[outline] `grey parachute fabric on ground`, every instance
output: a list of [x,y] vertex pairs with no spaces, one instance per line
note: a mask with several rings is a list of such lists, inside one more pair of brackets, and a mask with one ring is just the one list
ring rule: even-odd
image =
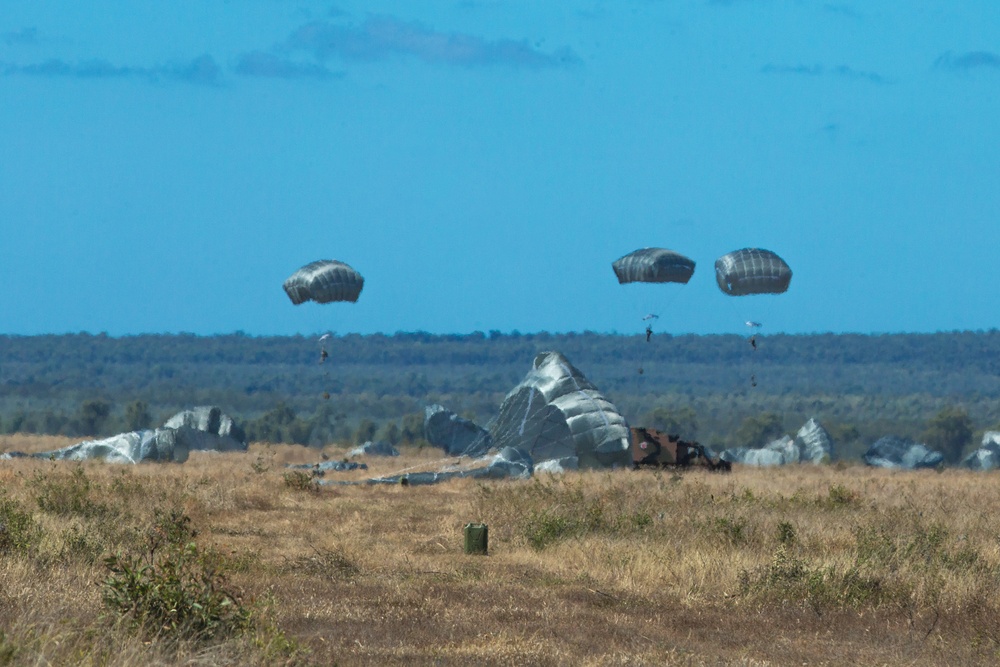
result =
[[613,262],[612,267],[620,284],[636,282],[655,283],[665,283],[669,282],[688,283],[695,269],[695,262],[687,257],[671,250],[660,248],[643,248],[628,254]]
[[828,463],[833,457],[833,443],[829,434],[819,423],[815,418],[811,418],[798,432],[795,437],[795,443],[800,452],[799,460],[803,462],[810,462],[815,464]]
[[312,464],[286,464],[287,468],[302,470],[310,470],[316,476],[323,476],[325,472],[332,471],[340,472],[358,470],[368,470],[368,464],[350,461],[323,461],[323,462]]
[[891,436],[886,436],[873,443],[863,456],[863,461],[868,465],[878,467],[907,469],[932,468],[942,464],[944,458],[942,453],[931,450],[924,445],[908,439]]
[[492,446],[492,438],[488,432],[471,421],[461,417],[439,405],[432,405],[425,408],[424,437],[430,444],[443,448],[447,454],[454,456],[469,456],[476,457],[484,455]]
[[246,451],[248,447],[245,434],[232,418],[222,412],[221,408],[214,406],[200,406],[176,414],[165,422],[162,428],[176,430],[178,437],[182,439],[191,450],[223,451]]
[[961,460],[960,465],[970,470],[983,471],[1000,468],[1000,432],[994,431],[987,431],[983,437],[980,447]]
[[284,281],[283,288],[294,305],[298,305],[310,300],[321,304],[340,301],[356,302],[363,288],[364,280],[360,273],[345,263],[335,260],[319,260],[305,265]]
[[431,485],[455,479],[467,478],[500,480],[505,479],[528,479],[533,475],[534,464],[530,455],[520,448],[506,447],[497,454],[477,461],[486,464],[474,468],[462,470],[445,470],[434,472],[413,472],[371,479],[361,482],[319,481],[320,484],[350,485],[359,484],[384,484],[416,486]]
[[507,394],[496,417],[489,426],[495,447],[515,446],[528,452],[536,464],[551,460],[567,460],[565,467],[573,465],[572,458],[583,468],[630,465],[628,425],[615,406],[603,396],[591,382],[559,352],[541,352],[534,360],[532,369],[518,385]]
[[351,457],[364,455],[369,456],[377,456],[396,457],[400,456],[400,452],[388,442],[384,441],[367,441],[362,445],[350,450],[347,455]]
[[103,439],[82,442],[62,449],[32,454],[34,458],[71,461],[100,460],[110,463],[171,462],[183,463],[188,457],[188,449],[182,438],[178,439],[175,431],[170,429],[157,429],[124,433]]
[[101,460],[111,463],[169,462],[181,463],[187,460],[191,450],[226,451],[247,451],[244,431],[227,415],[216,406],[202,406],[175,414],[161,428],[119,434],[105,439],[86,441],[62,449],[32,454],[37,458],[60,460]]
[[800,451],[791,437],[786,435],[779,439],[771,442],[761,448],[739,447],[728,449],[721,454],[720,458],[729,462],[762,467],[785,465],[800,462]]
[[792,271],[786,262],[776,254],[768,250],[756,248],[746,248],[731,252],[717,259],[715,263],[716,278],[719,288],[725,293],[732,296],[741,296],[759,294],[778,294],[787,291],[792,275]]
[[787,435],[775,440],[760,448],[738,447],[725,450],[720,458],[735,463],[758,466],[776,466],[802,462],[818,464],[830,462],[833,450],[833,443],[828,433],[815,418],[811,418],[807,423],[800,428],[794,439]]

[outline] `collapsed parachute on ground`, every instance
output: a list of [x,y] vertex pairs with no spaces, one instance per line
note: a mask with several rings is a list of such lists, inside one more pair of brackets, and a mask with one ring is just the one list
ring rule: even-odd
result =
[[323,304],[340,301],[356,302],[363,288],[364,280],[360,273],[345,263],[334,260],[320,260],[309,263],[298,270],[285,280],[283,287],[293,304],[298,305],[310,300]]
[[994,431],[986,431],[983,437],[980,447],[961,460],[960,466],[972,470],[984,471],[1000,468],[1000,432]]
[[941,452],[931,450],[924,444],[915,442],[909,439],[892,436],[885,436],[873,443],[863,456],[864,463],[870,466],[888,468],[898,468],[911,470],[923,468],[933,468],[943,463],[944,458]]
[[787,291],[792,275],[792,271],[786,262],[776,254],[768,250],[756,248],[745,248],[724,255],[716,260],[715,265],[716,277],[719,288],[726,294],[733,296],[742,296],[758,294],[779,294]]
[[720,457],[724,460],[745,465],[762,466],[774,466],[798,463],[822,464],[830,462],[833,452],[833,443],[829,434],[814,417],[801,427],[794,438],[786,435],[759,448],[737,447],[725,450]]
[[235,451],[246,451],[247,445],[243,431],[230,417],[214,406],[203,406],[178,413],[171,418],[161,428],[123,433],[102,439],[85,441],[64,448],[27,455],[19,452],[11,452],[0,455],[0,459],[28,456],[45,459],[78,461],[89,460],[100,460],[110,463],[171,462],[182,463],[188,459],[190,451],[203,450],[224,452]]
[[56,450],[27,454],[20,452],[10,452],[0,455],[0,459],[18,458],[28,456],[41,459],[74,461],[99,460],[110,463],[171,462],[182,463],[187,460],[190,448],[184,435],[173,429],[156,429],[123,433],[99,440],[87,441]]
[[489,433],[471,421],[461,417],[437,404],[425,407],[424,438],[433,445],[442,447],[448,455],[480,457],[485,454],[492,446],[492,439]]
[[612,267],[620,284],[636,282],[655,283],[688,283],[695,269],[695,262],[685,256],[668,249],[658,248],[643,248],[628,254],[613,262]]
[[418,486],[431,485],[455,479],[467,478],[496,480],[509,479],[528,479],[533,475],[534,463],[527,452],[513,447],[506,447],[496,454],[476,459],[477,466],[470,469],[459,469],[452,467],[438,471],[407,472],[389,476],[369,479],[364,481],[344,481],[320,480],[317,484],[326,485],[397,485]]
[[165,422],[162,429],[186,430],[185,437],[191,450],[228,451],[245,451],[249,448],[245,433],[230,416],[224,414],[220,408],[215,406],[200,406],[189,410],[179,412]]
[[554,460],[564,462],[563,468],[584,467],[606,467],[630,464],[628,425],[615,406],[606,399],[586,377],[559,352],[542,352],[535,357],[532,369],[518,385],[506,395],[497,417],[488,426],[496,448],[513,446],[526,451],[536,463]]

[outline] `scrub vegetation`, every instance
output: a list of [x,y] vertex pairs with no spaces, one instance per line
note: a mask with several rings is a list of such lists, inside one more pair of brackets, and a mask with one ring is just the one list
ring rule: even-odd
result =
[[[755,469],[737,467],[732,473],[612,470],[537,476],[525,481],[484,482],[465,479],[427,487],[392,485],[325,485],[288,475],[286,464],[344,457],[347,444],[316,448],[255,443],[247,453],[193,453],[188,463],[128,466],[15,459],[0,466],[0,664],[128,665],[133,664],[641,665],[886,665],[995,664],[1000,657],[1000,516],[1000,489],[995,474],[957,470],[896,472],[845,464]],[[370,470],[328,474],[326,480],[359,480],[415,467],[432,469],[446,462],[427,448],[404,447],[402,458],[367,459]],[[463,525],[483,521],[489,526],[489,556],[463,554]],[[2,448],[41,452],[68,444],[62,437],[0,436]]]
[[[716,448],[762,444],[767,437],[794,432],[813,416],[834,436],[834,459],[855,460],[878,438],[888,435],[921,439],[934,446],[977,445],[983,431],[1000,427],[1000,331],[893,335],[759,335],[756,353],[742,336],[672,336],[657,332],[647,344],[643,335],[476,333],[464,335],[399,334],[337,336],[323,343],[330,355],[322,365],[317,337],[149,335],[116,338],[103,335],[0,336],[0,432],[97,437],[159,425],[173,413],[199,405],[217,405],[243,425],[252,440],[321,446],[377,438],[396,444],[421,444],[424,407],[435,402],[482,425],[495,415],[505,394],[523,378],[538,351],[559,350],[618,407],[631,424],[661,428]],[[927,432],[938,415],[949,412],[954,419]]]

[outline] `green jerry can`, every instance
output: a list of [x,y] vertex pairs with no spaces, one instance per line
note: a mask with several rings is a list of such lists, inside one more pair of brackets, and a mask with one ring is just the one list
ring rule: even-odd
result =
[[468,554],[488,555],[488,528],[486,524],[482,523],[470,523],[465,525],[464,530],[464,552]]

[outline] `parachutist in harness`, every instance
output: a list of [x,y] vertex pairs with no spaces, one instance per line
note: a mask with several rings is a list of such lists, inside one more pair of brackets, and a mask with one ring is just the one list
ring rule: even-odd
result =
[[754,374],[753,373],[751,376],[751,386],[756,388],[757,384],[756,378]]
[[646,342],[650,342],[651,336],[653,332],[651,326],[647,325],[645,332],[646,336]]
[[321,364],[325,362],[329,355],[325,348],[322,348],[321,350],[319,363]]
[[756,334],[755,334],[751,336],[749,340],[750,344],[754,351],[756,351],[757,347]]

